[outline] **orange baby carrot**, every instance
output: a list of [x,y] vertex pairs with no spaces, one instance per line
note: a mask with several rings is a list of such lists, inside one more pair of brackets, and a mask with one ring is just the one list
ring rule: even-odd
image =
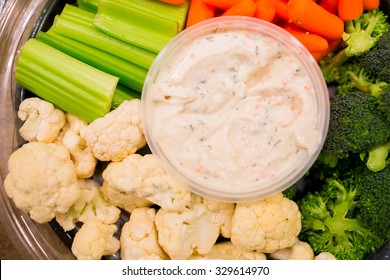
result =
[[380,2],[380,0],[363,0],[363,6],[364,10],[373,10],[379,8]]
[[346,21],[353,20],[361,16],[363,12],[363,0],[339,0],[338,3],[338,15],[342,20]]
[[310,32],[318,35],[328,40],[335,40],[341,38],[344,31],[344,21],[337,16],[327,11],[315,2],[311,0],[289,0],[288,5],[287,3],[289,17],[292,22],[297,25],[305,29]]
[[230,8],[223,13],[222,16],[230,16],[234,15],[245,16],[253,17],[256,11],[256,5],[254,1],[252,0],[241,0],[235,4]]
[[328,41],[322,37],[318,35],[309,33],[309,32],[292,24],[286,24],[283,28],[296,38],[299,41],[311,52],[317,52],[326,50],[328,47]]
[[319,3],[319,5],[329,12],[335,14],[337,14],[338,8],[338,0],[321,0]]
[[272,0],[272,1],[274,4],[276,12],[276,15],[280,18],[284,19],[286,21],[290,20],[289,19],[287,5],[288,0]]
[[187,0],[159,0],[160,2],[164,2],[164,3],[176,5],[182,4]]
[[233,6],[235,4],[241,0],[203,0],[203,2],[216,8],[218,8],[226,11],[227,10]]
[[276,13],[276,9],[274,3],[271,1],[273,0],[257,0],[256,3],[256,11],[254,15],[254,17],[270,22],[272,22],[275,17]]
[[214,16],[215,11],[215,7],[211,6],[207,4],[201,0],[191,0],[190,2],[190,6],[189,6],[187,18],[186,27],[188,27],[194,24],[210,18],[213,18]]
[[342,40],[341,37],[340,39],[333,41],[328,41],[328,48],[322,51],[313,52],[313,50],[311,53],[313,57],[317,62],[319,61],[332,52],[337,49],[337,47],[341,44]]

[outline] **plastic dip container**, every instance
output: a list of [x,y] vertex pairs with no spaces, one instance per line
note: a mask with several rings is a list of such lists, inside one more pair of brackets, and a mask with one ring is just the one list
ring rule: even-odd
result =
[[296,182],[310,167],[318,156],[326,135],[329,119],[329,102],[327,87],[318,65],[307,50],[290,35],[279,27],[259,19],[244,17],[218,17],[195,25],[183,31],[162,50],[149,71],[142,95],[144,129],[150,149],[157,155],[168,170],[187,183],[193,192],[212,199],[236,202],[260,199],[284,190]]

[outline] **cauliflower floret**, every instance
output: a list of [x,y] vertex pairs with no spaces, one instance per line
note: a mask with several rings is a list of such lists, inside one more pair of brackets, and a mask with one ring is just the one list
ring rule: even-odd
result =
[[95,158],[91,147],[87,146],[85,138],[85,131],[88,125],[86,122],[69,113],[66,113],[66,123],[63,128],[59,137],[58,142],[62,143],[69,151],[72,159],[75,165],[76,171],[78,178],[89,178],[94,174],[97,162],[97,158]]
[[75,235],[71,248],[72,253],[75,255],[78,260],[97,260],[101,259],[104,255],[110,255],[116,253],[120,247],[120,243],[118,239],[113,236],[117,230],[117,226],[112,224],[109,225],[95,219],[92,219],[83,224],[79,231]]
[[126,260],[164,260],[169,258],[158,243],[157,233],[154,221],[155,219],[155,209],[144,207],[142,208],[138,208],[132,211],[129,221],[124,224],[122,230],[120,239],[121,245],[121,259]]
[[236,247],[229,241],[223,241],[225,242],[218,243],[213,246],[210,252],[204,255],[199,254],[195,254],[190,257],[190,259],[197,259],[218,260],[266,260],[266,256],[264,253],[253,251],[245,251],[240,249]]
[[134,100],[124,102],[115,109],[101,118],[95,120],[86,128],[86,137],[87,145],[91,147],[96,158],[102,161],[120,161],[129,155],[134,153],[146,145],[146,141],[143,130],[140,113],[141,111],[141,104],[139,99],[132,99]]
[[271,253],[284,248],[290,247],[294,244],[301,229],[301,214],[297,205],[294,201],[284,197],[282,193],[270,197],[262,200],[246,203],[237,203],[233,218],[232,233],[231,240],[234,245],[244,250],[254,250],[266,253]]
[[278,250],[269,255],[272,259],[283,260],[313,260],[314,258],[314,253],[312,248],[309,243],[298,240],[297,241],[292,247],[291,245],[291,247]]
[[127,193],[121,190],[108,185],[107,182],[103,182],[101,190],[104,197],[109,203],[125,210],[130,213],[135,209],[141,207],[148,207],[154,204],[148,200],[144,198],[135,196],[131,193]]
[[336,257],[332,254],[328,252],[321,252],[321,253],[316,256],[315,256],[314,260],[336,260]]
[[32,142],[39,142],[50,143],[55,141],[59,134],[61,129],[65,123],[65,115],[63,111],[57,108],[51,103],[36,97],[28,98],[22,101],[19,107],[18,116],[24,123],[19,131],[20,135],[27,141]]
[[191,202],[185,210],[179,211],[160,209],[156,215],[155,222],[158,234],[158,239],[161,246],[171,259],[188,259],[193,253],[205,254],[209,253],[220,234],[225,237],[229,238],[231,234],[231,224],[235,204],[209,200],[194,194],[192,194]]
[[76,222],[85,222],[91,219],[96,219],[106,224],[113,224],[119,219],[120,213],[120,209],[112,205],[105,201],[99,189],[100,187],[97,182],[90,179],[79,179],[78,182],[81,189],[81,194],[79,198],[65,214],[58,213],[56,216],[56,220],[66,232],[76,227]]
[[154,204],[158,205],[162,208],[169,210],[179,210],[184,209],[186,205],[190,203],[191,198],[190,191],[183,185],[166,173],[160,165],[155,155],[149,154],[142,156],[138,154],[133,154],[128,156],[121,162],[111,162],[104,171],[102,175],[105,183],[104,186],[105,192],[108,193],[108,189],[113,189],[118,192],[146,199]]
[[48,222],[55,217],[56,213],[66,213],[71,206],[76,202],[80,195],[80,189],[78,184],[74,165],[70,158],[69,153],[65,147],[51,143],[30,142],[24,145],[10,156],[8,163],[9,174],[7,175],[4,183],[4,187],[7,194],[14,202],[17,207],[30,214],[31,218],[39,223],[43,223]]

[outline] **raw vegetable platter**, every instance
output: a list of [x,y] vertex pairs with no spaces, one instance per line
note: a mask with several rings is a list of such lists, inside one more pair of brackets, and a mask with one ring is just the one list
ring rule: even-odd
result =
[[[59,252],[55,247],[56,242],[60,249],[64,252],[71,247],[75,235],[79,228],[80,224],[74,229],[66,232],[54,219],[50,221],[48,227],[36,224],[30,220],[28,216],[16,209],[13,209],[14,213],[12,214],[14,219],[18,220],[17,225],[12,226],[17,229],[32,229],[31,232],[36,232],[38,236],[32,236],[33,244],[45,244],[44,247],[47,246],[50,253],[36,254],[35,257],[40,258],[51,258],[55,257],[62,258],[71,258],[73,255]],[[47,31],[52,25],[55,16],[60,14],[66,2],[76,6],[76,1],[54,1],[46,6],[41,16],[37,20],[34,26],[33,32],[28,36],[36,37],[40,31]],[[20,86],[16,86],[14,101],[15,112],[17,112],[20,103],[27,98],[35,96],[31,93]],[[367,259],[388,259],[390,256],[390,243],[388,242],[383,248],[374,253],[369,254],[364,257]],[[122,209],[120,217],[116,224],[120,230],[129,219],[129,213]],[[99,162],[96,168],[97,172],[95,172],[94,179],[99,182],[102,182],[101,173],[107,166],[105,163]],[[309,182],[302,180],[298,185],[298,195],[304,195],[307,190]],[[15,132],[14,147],[19,147],[26,142]],[[390,14],[390,5],[389,1],[382,1],[381,8],[386,14]],[[120,259],[119,253],[103,257],[103,258],[114,259]],[[141,155],[150,153],[147,147],[138,151]],[[17,127],[21,127],[22,122],[16,119]],[[46,236],[51,241],[45,242]],[[223,237],[219,241],[225,241]],[[11,210],[13,206],[8,206]],[[119,238],[119,232],[116,236]],[[52,234],[57,237],[51,237]]]

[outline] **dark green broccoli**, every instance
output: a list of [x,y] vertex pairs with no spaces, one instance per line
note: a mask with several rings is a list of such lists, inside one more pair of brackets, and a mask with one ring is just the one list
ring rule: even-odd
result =
[[376,235],[382,239],[381,242],[386,242],[390,237],[390,167],[387,167],[382,170],[377,172],[370,172],[367,168],[357,169],[355,176],[359,179],[361,184],[357,186],[358,190],[357,203],[354,213],[362,222],[364,226],[371,229]]
[[378,41],[375,47],[374,47],[367,53],[359,57],[359,64],[370,73],[377,76],[381,80],[387,83],[390,83],[390,31],[387,31]]
[[[385,82],[381,82],[375,77],[369,74],[356,62],[354,63],[348,63],[343,67],[345,70],[341,83],[337,88],[338,94],[347,94],[356,89],[365,92],[374,96],[377,98],[378,109],[379,113],[383,115],[383,120],[390,123],[390,85]],[[371,171],[376,172],[385,168],[390,161],[388,158],[388,154],[390,150],[390,141],[375,144],[360,153],[361,160],[365,161],[367,166]],[[324,154],[322,156],[323,162],[330,162],[330,165],[334,166],[337,162],[337,158]],[[332,163],[332,159],[336,161]]]
[[328,131],[326,139],[318,160],[331,166],[336,166],[339,159],[348,158],[350,153],[355,153],[359,154],[374,145],[386,142],[390,137],[390,123],[385,121],[383,116],[378,109],[377,98],[369,94],[359,91],[355,91],[348,94],[338,94],[330,99],[330,119]]
[[[337,94],[349,94],[354,91],[358,90],[370,94],[376,98],[378,114],[382,115],[382,119],[388,123],[390,123],[390,85],[387,83],[380,80],[376,75],[369,73],[366,69],[361,66],[359,59],[352,59],[342,66],[341,69],[342,74],[340,75],[339,84],[337,87]],[[366,162],[367,166],[371,171],[376,172],[383,169],[389,163],[388,154],[390,147],[390,142],[378,142],[370,146],[365,150],[361,151],[360,158]],[[320,157],[321,160],[331,166],[335,166],[337,163],[338,157],[331,153],[324,152]]]
[[341,94],[348,93],[352,91],[357,90],[371,94],[376,97],[379,97],[384,90],[389,88],[389,86],[386,82],[382,82],[379,78],[365,70],[358,61],[353,60],[340,67],[340,72],[337,89],[337,92]]
[[379,106],[378,107],[379,109],[385,117],[388,122],[390,122],[390,85],[386,86],[388,87],[382,87],[380,92],[378,95],[378,102]]
[[282,192],[284,196],[285,197],[292,200],[295,196],[297,194],[298,188],[298,183],[296,183],[294,184]]
[[357,19],[351,21],[347,21],[345,25],[345,31],[342,37],[343,41],[340,47],[332,53],[320,61],[319,64],[325,79],[327,83],[337,82],[340,77],[340,67],[352,57],[357,57],[366,53],[375,46],[384,33],[386,33],[390,28],[390,23],[388,23],[386,14],[379,10],[371,10],[363,13],[362,16]]
[[300,240],[309,242],[316,254],[323,252],[330,252],[338,259],[363,259],[365,255],[381,248],[390,237],[390,206],[388,202],[390,198],[390,167],[378,172],[372,172],[363,166],[358,166],[340,178],[336,175],[328,177],[320,187],[318,191],[308,193],[296,202],[302,214],[302,230],[299,236]]

